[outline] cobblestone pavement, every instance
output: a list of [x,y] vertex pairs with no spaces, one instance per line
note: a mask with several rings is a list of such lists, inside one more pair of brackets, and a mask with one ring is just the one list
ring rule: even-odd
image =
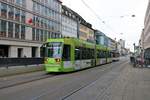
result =
[[[89,86],[75,93],[67,98],[65,99],[68,100],[150,100],[150,69],[148,68],[134,68],[129,64],[124,65],[124,67],[127,67],[120,73],[119,74],[116,70],[109,73],[103,77],[99,78],[99,80],[98,80]],[[113,77],[117,77],[116,79]]]
[[117,62],[85,70],[73,73],[63,74],[57,75],[53,77],[48,78],[35,81],[10,87],[8,88],[0,89],[0,100],[150,100],[150,69],[148,68],[133,68],[129,63],[129,59],[125,58],[123,58],[118,62]]

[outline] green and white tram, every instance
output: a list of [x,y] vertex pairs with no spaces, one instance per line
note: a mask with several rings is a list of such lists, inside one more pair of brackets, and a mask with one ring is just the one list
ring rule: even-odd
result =
[[111,56],[110,49],[101,45],[96,45],[96,65],[100,65],[108,63],[111,63],[112,61]]
[[113,62],[111,49],[109,48],[107,48],[106,53],[107,63],[109,63]]
[[120,60],[120,53],[116,51],[111,51],[112,55],[112,61],[115,61],[113,62],[118,61]]
[[[99,47],[92,43],[91,43],[74,38],[62,38],[58,39],[48,39],[46,43],[44,44],[44,48],[45,54],[44,52],[45,59],[44,64],[47,72],[68,72],[72,71],[79,70],[91,67],[101,64],[107,63],[107,59],[106,56],[102,58],[106,60],[104,62],[102,59],[102,63],[100,63],[96,64],[99,59],[96,59],[96,47]],[[109,51],[105,48],[100,46],[99,51],[102,50],[105,52]]]

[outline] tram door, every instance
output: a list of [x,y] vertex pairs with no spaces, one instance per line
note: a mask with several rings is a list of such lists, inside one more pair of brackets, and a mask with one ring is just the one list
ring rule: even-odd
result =
[[64,44],[63,50],[62,61],[63,59],[63,64],[64,68],[71,68],[72,66],[71,53],[71,45],[68,45]]
[[74,65],[76,70],[77,70],[81,69],[82,61],[81,62],[82,56],[82,51],[80,47],[75,47],[75,53],[74,51],[75,59],[75,65]]

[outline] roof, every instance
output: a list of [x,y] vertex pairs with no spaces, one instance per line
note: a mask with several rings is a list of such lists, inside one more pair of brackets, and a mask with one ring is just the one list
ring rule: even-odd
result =
[[[80,24],[81,24],[91,29],[92,29],[92,24],[91,24],[85,21],[87,20],[83,19],[84,18],[77,13],[71,9],[64,5],[62,5],[62,9],[65,11],[61,13],[75,20],[80,22]],[[74,16],[76,17],[73,17]]]

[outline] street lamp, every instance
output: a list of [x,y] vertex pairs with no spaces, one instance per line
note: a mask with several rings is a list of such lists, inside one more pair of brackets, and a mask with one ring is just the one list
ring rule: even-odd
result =
[[133,17],[135,17],[135,15],[130,16]]
[[134,55],[135,53],[135,43],[133,44],[134,48]]
[[123,18],[127,16],[136,17],[136,15],[132,14],[134,15],[128,15],[121,16],[119,17]]

